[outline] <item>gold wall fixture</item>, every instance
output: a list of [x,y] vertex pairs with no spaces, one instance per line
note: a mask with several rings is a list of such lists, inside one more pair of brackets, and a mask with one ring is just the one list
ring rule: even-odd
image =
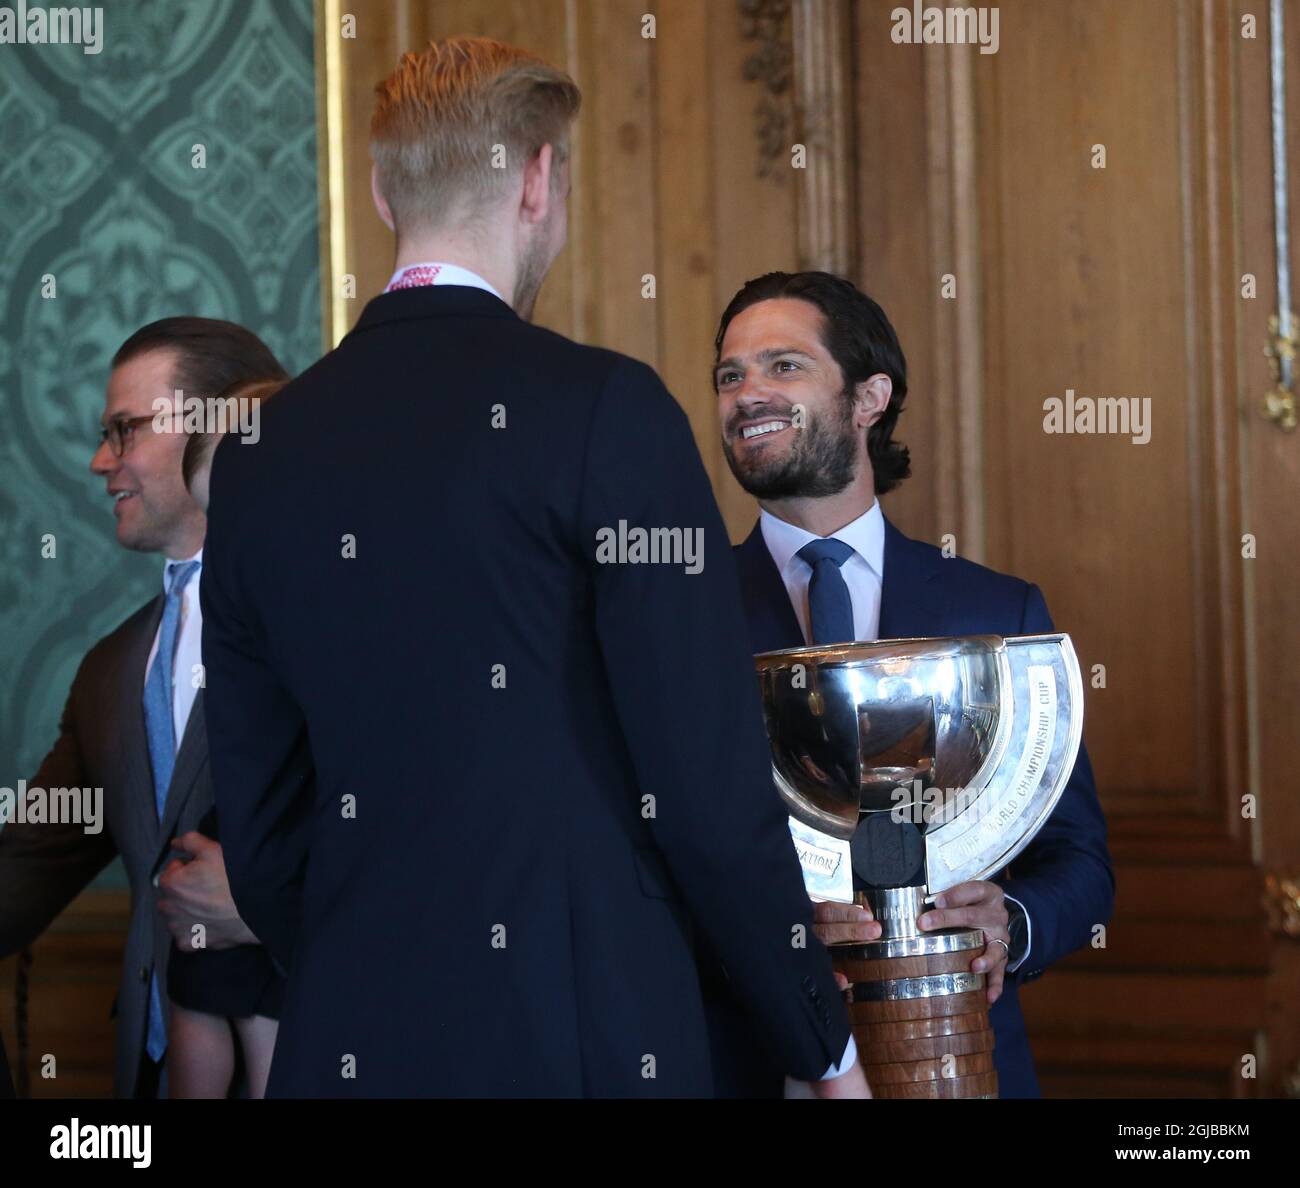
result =
[[1278,315],[1272,315],[1269,322],[1270,340],[1263,352],[1269,360],[1274,382],[1273,386],[1266,394],[1263,401],[1263,410],[1266,418],[1285,431],[1293,431],[1297,425],[1297,407],[1292,378],[1294,361],[1297,348],[1297,338],[1293,329],[1288,333],[1283,333],[1280,328]]
[[1270,873],[1266,876],[1264,904],[1268,917],[1270,930],[1278,935],[1300,940],[1300,872],[1289,876],[1278,873]]
[[1265,349],[1273,374],[1274,384],[1263,399],[1264,416],[1284,431],[1293,431],[1297,424],[1293,363],[1296,351],[1296,340],[1291,305],[1288,170],[1286,135],[1284,33],[1282,0],[1270,0],[1270,70],[1275,250],[1278,311],[1270,320],[1270,343]]

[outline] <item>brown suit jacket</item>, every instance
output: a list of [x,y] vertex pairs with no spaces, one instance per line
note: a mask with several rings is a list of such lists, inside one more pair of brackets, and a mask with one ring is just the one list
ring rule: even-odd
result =
[[143,710],[145,667],[162,612],[161,595],[139,609],[89,651],[77,672],[61,719],[59,736],[28,787],[103,789],[103,831],[90,835],[81,824],[11,823],[0,828],[0,958],[27,947],[117,854],[123,858],[131,889],[131,914],[118,993],[114,1092],[117,1097],[133,1097],[144,1043],[150,972],[157,968],[166,1012],[166,972],[171,937],[157,909],[154,877],[166,859],[171,838],[195,828],[213,803],[201,689],[196,697],[177,758],[161,824],[157,815]]

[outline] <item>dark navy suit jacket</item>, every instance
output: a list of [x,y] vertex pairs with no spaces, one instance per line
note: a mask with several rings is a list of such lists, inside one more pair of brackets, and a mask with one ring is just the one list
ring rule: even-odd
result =
[[[1094,925],[1107,923],[1112,913],[1114,882],[1106,840],[1106,828],[1086,751],[1081,747],[1074,771],[1048,821],[1012,865],[994,880],[1024,905],[1031,924],[1032,942],[1026,961],[1005,980],[1004,991],[990,1011],[995,1035],[995,1061],[1001,1097],[1038,1097],[1039,1090],[1018,997],[1019,986],[1039,977],[1051,963],[1090,942]],[[1042,594],[1036,586],[956,557],[947,558],[935,547],[906,537],[886,519],[879,639],[990,634],[1005,636],[1049,633],[1055,631]],[[735,552],[754,652],[803,646],[805,641],[783,582],[757,525]],[[743,1055],[732,1070],[719,1070],[719,1082],[740,1092],[756,1092],[758,1063]],[[739,1034],[732,1017],[721,1024],[732,1036]]]
[[[825,949],[792,943],[813,918],[776,790],[731,549],[685,415],[648,366],[532,326],[483,289],[452,286],[395,291],[373,299],[343,343],[265,406],[257,445],[227,439],[216,450],[202,592],[211,760],[229,882],[242,917],[289,973],[268,1096],[710,1095],[711,1062],[693,942],[707,936],[741,980],[755,1028],[786,1071],[809,1079],[840,1058],[850,1030]],[[619,528],[677,531],[677,561],[601,554]],[[294,762],[305,741],[315,770],[308,776]],[[691,572],[682,532],[702,546]]]

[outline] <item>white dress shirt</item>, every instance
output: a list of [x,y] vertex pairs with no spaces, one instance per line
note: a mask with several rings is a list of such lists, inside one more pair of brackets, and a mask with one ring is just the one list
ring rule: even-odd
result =
[[[830,536],[853,548],[853,554],[839,567],[851,599],[856,642],[872,642],[878,639],[884,572],[885,524],[880,504],[877,499],[866,512]],[[797,552],[810,542],[821,538],[775,516],[763,509],[760,516],[760,529],[766,546],[782,579],[806,642],[812,643],[808,592],[813,569]],[[1006,967],[1012,973],[1024,963],[1032,947],[1032,924],[1023,903],[1004,893],[1006,899],[1018,905],[1025,914],[1028,942],[1022,958]],[[851,1047],[838,1069],[833,1067],[823,1079],[838,1075],[849,1068],[857,1051]]]
[[[191,558],[166,562],[164,569],[164,595],[169,571],[194,560],[200,562],[200,568],[185,585],[181,597],[181,609],[172,674],[172,704],[175,747],[179,750],[197,693],[195,673],[201,672],[201,654],[202,615],[199,596],[199,587],[202,573],[201,562],[203,549],[201,549]],[[161,621],[152,643],[145,669],[146,680],[157,653],[161,628]]]
[[[856,641],[875,641],[878,635],[884,564],[884,518],[877,500],[867,512],[830,536],[855,550],[839,569],[849,590],[853,611]],[[808,591],[813,571],[812,566],[797,554],[806,544],[820,538],[763,510],[759,521],[763,538],[786,587],[806,642],[812,643]]]

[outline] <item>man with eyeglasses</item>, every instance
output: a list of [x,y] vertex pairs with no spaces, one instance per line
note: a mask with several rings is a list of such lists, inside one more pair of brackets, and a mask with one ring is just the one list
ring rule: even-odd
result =
[[[184,486],[181,461],[187,437],[179,418],[156,410],[182,392],[186,398],[212,398],[237,380],[289,378],[272,353],[252,332],[226,321],[177,316],[148,324],[129,337],[113,358],[101,423],[101,441],[89,464],[112,498],[118,543],[132,551],[161,553],[165,559],[163,590],[92,648],[79,667],[62,717],[59,736],[29,787],[102,789],[105,829],[89,834],[80,823],[14,820],[0,828],[0,958],[29,945],[117,854],[123,858],[132,890],[130,923],[116,1005],[117,1025],[114,1090],[116,1097],[165,1097],[163,1062],[167,1038],[166,961],[173,936],[187,937],[193,924],[203,924],[209,949],[256,942],[231,901],[219,844],[196,832],[212,801],[202,697],[200,581],[206,517]],[[172,862],[176,850],[190,861]]]

